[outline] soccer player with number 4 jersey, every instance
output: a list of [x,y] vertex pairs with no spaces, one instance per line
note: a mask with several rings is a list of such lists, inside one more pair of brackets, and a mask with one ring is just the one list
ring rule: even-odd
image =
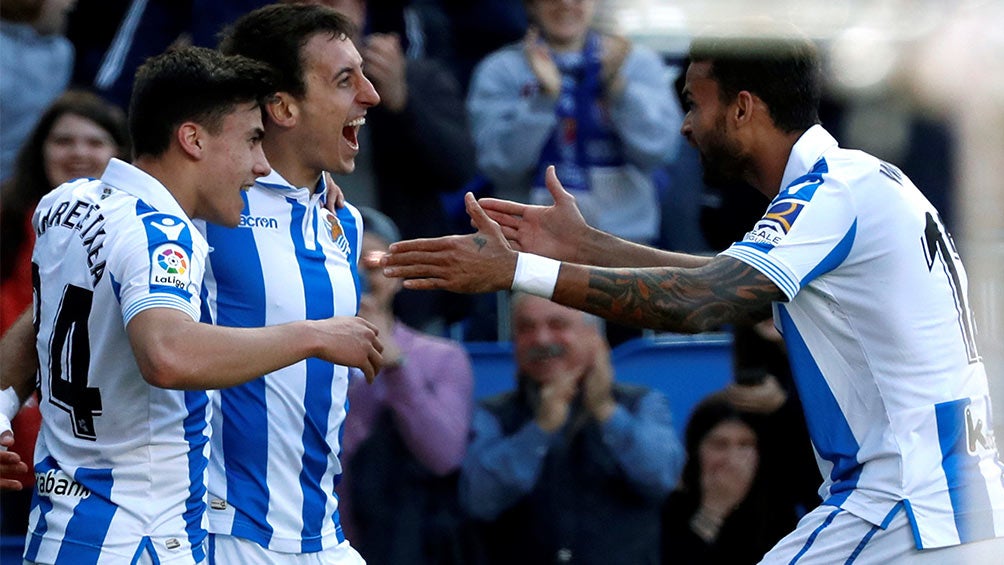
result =
[[207,558],[206,477],[209,452],[210,394],[204,390],[234,386],[309,357],[355,365],[371,376],[379,369],[381,348],[374,327],[360,318],[332,318],[255,328],[228,328],[199,323],[204,297],[203,277],[210,248],[191,218],[232,226],[239,224],[244,203],[241,193],[271,170],[262,149],[262,106],[275,91],[275,75],[266,64],[195,47],[155,56],[138,71],[130,109],[130,128],[136,155],[133,166],[114,159],[99,179],[68,182],[42,198],[32,221],[38,237],[33,256],[35,295],[34,317],[22,316],[3,342],[3,358],[19,360],[3,370],[3,415],[30,384],[25,368],[38,359],[43,423],[36,450],[36,488],[24,558],[27,563],[201,563]]
[[472,235],[396,243],[383,261],[387,275],[405,278],[405,287],[480,292],[514,288],[625,323],[673,331],[700,332],[728,323],[756,322],[772,316],[784,337],[823,480],[820,492],[823,503],[762,558],[766,564],[993,563],[1004,555],[1004,479],[993,434],[987,377],[976,342],[976,329],[967,296],[965,269],[938,213],[900,169],[862,152],[843,149],[818,122],[820,83],[815,46],[789,33],[750,41],[729,35],[698,38],[692,45],[683,96],[687,113],[680,131],[700,153],[706,182],[745,180],[772,200],[761,218],[743,239],[712,259],[667,252],[622,241],[586,225],[573,200],[550,169],[547,183],[556,204],[544,207],[467,196],[467,209],[479,231]]

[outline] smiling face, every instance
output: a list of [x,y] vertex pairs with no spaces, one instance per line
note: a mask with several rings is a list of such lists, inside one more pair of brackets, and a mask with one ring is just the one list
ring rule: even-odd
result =
[[703,171],[704,181],[708,186],[720,187],[742,180],[749,158],[740,145],[731,135],[728,120],[731,105],[723,103],[720,97],[718,84],[711,76],[711,62],[695,62],[688,67],[683,94],[684,105],[686,112],[681,128],[681,133],[699,152]]
[[298,109],[297,126],[301,132],[296,141],[304,166],[317,170],[346,175],[354,170],[356,156],[359,150],[358,133],[365,120],[366,110],[380,101],[372,84],[363,74],[361,57],[351,40],[322,33],[313,35],[301,50],[304,66],[305,94],[294,101]]
[[46,175],[52,188],[70,180],[83,177],[97,178],[102,174],[110,159],[118,154],[119,149],[112,135],[94,121],[75,114],[67,113],[57,118],[43,144],[43,159]]
[[512,322],[514,351],[519,371],[539,384],[545,384],[564,374],[572,373],[581,377],[592,363],[594,352],[590,349],[598,332],[597,326],[587,319],[584,313],[536,296],[520,295],[513,307]]
[[596,5],[596,0],[530,0],[527,4],[527,10],[532,22],[539,26],[543,35],[552,47],[559,50],[566,49],[576,49],[580,47],[586,35],[592,21]]
[[260,107],[256,104],[242,104],[223,118],[221,128],[215,133],[205,130],[203,149],[206,156],[203,162],[206,173],[205,178],[211,181],[200,186],[197,197],[199,201],[194,216],[218,224],[232,227],[238,225],[245,201],[240,193],[254,184],[255,178],[269,174],[270,168],[261,146],[263,131]]

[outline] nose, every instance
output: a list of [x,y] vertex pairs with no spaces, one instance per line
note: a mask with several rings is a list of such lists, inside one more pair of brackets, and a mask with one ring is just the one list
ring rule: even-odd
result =
[[257,177],[266,176],[271,172],[271,167],[264,153],[262,145],[258,144],[255,151],[254,160],[252,170],[253,174]]
[[695,145],[693,138],[693,130],[689,116],[684,118],[684,119],[681,125],[680,130],[681,135],[685,138],[688,143],[693,146]]
[[358,102],[365,107],[369,107],[377,105],[380,101],[380,97],[371,81],[364,76],[362,80],[363,84],[357,97]]

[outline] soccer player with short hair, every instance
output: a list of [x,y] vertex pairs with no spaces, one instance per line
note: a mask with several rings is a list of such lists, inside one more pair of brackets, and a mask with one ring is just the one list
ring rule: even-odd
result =
[[397,243],[385,259],[387,275],[407,278],[405,287],[480,292],[514,287],[621,322],[672,331],[699,332],[727,323],[757,322],[773,314],[785,341],[823,479],[821,504],[765,556],[763,563],[984,563],[998,561],[1004,545],[1004,479],[993,435],[987,375],[977,348],[963,265],[938,212],[898,168],[862,152],[843,149],[818,122],[820,83],[816,48],[805,38],[747,39],[725,36],[700,38],[692,44],[684,91],[686,113],[681,132],[700,152],[706,182],[745,180],[772,200],[761,220],[739,241],[713,259],[672,253],[625,242],[589,227],[551,169],[548,183],[556,205],[537,208],[507,201],[467,199],[468,210],[480,230],[474,235]]
[[34,328],[31,314],[22,317],[3,342],[4,359],[21,358],[16,370],[3,372],[4,399],[26,388],[21,380],[37,343],[43,423],[36,451],[37,484],[24,557],[30,563],[200,563],[206,559],[205,485],[209,446],[210,389],[229,387],[309,357],[347,361],[371,375],[379,369],[380,347],[373,325],[356,318],[349,333],[344,320],[330,319],[251,329],[227,328],[198,323],[204,295],[202,280],[210,247],[191,222],[194,217],[233,226],[241,220],[242,192],[270,170],[262,149],[261,107],[275,90],[273,71],[257,61],[198,48],[185,48],[152,58],[138,71],[130,111],[130,127],[135,149],[134,165],[113,159],[100,179],[71,181],[42,198],[32,221],[38,236],[33,257],[35,291]]
[[[357,266],[363,226],[358,211],[349,204],[333,212],[323,207],[332,190],[323,171],[341,174],[352,172],[358,149],[358,130],[365,122],[366,109],[378,103],[380,98],[362,71],[362,59],[350,38],[355,30],[345,16],[318,5],[279,4],[263,7],[242,17],[225,33],[220,50],[269,63],[278,73],[277,93],[266,105],[264,150],[274,170],[258,180],[245,195],[241,223],[235,230],[207,224],[205,234],[215,251],[210,257],[206,280],[216,298],[208,307],[220,325],[243,327],[333,316],[352,317],[358,310],[359,294]],[[209,482],[210,562],[222,563],[362,563],[362,559],[345,539],[340,525],[335,488],[343,474],[339,458],[342,429],[348,408],[347,395],[350,362],[309,360],[275,371],[263,372],[261,379],[220,392],[214,413]]]

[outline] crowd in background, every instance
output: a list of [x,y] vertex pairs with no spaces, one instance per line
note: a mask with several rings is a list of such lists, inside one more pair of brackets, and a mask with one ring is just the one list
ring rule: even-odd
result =
[[[500,558],[504,546],[533,562],[612,562],[602,555],[632,555],[633,562],[753,563],[812,506],[817,477],[797,397],[769,329],[736,328],[737,376],[752,376],[701,403],[677,444],[659,395],[606,382],[600,398],[589,377],[609,359],[567,359],[576,377],[559,405],[546,405],[548,374],[533,367],[578,343],[600,343],[596,326],[561,311],[546,319],[546,305],[526,312],[525,298],[513,300],[512,337],[498,330],[511,315],[495,298],[409,292],[375,271],[369,272],[359,313],[382,329],[387,365],[373,385],[355,381],[349,388],[351,410],[345,425],[343,516],[348,537],[370,563],[475,563]],[[587,222],[627,239],[688,252],[713,253],[738,240],[768,202],[744,185],[720,192],[702,185],[696,151],[680,142],[679,54],[655,52],[626,38],[551,13],[598,0],[385,0],[319,1],[348,15],[359,28],[354,39],[382,103],[368,111],[356,172],[335,178],[351,203],[364,206],[365,251],[379,251],[397,240],[469,231],[461,200],[464,192],[546,203],[541,176],[546,165],[556,164],[565,187],[575,192]],[[179,43],[215,47],[218,32],[239,16],[268,2],[261,0],[3,0],[0,4],[0,157],[2,254],[0,258],[0,332],[31,304],[31,215],[39,197],[70,178],[99,177],[109,158],[130,156],[124,120],[133,72],[144,59]],[[899,110],[900,141],[884,147],[951,222],[949,161],[929,158],[953,150],[944,125]],[[464,349],[449,337],[465,340],[515,340],[520,379],[514,392],[478,405],[471,395],[474,374]],[[848,145],[882,145],[857,125],[867,108],[828,99],[822,121]],[[3,492],[3,532],[21,533],[31,497],[24,492]],[[39,413],[29,403],[14,422],[17,450],[30,462]],[[622,328],[606,327],[610,346],[638,335]],[[665,450],[630,450],[646,443],[633,433]],[[528,529],[528,515],[548,524]]]

